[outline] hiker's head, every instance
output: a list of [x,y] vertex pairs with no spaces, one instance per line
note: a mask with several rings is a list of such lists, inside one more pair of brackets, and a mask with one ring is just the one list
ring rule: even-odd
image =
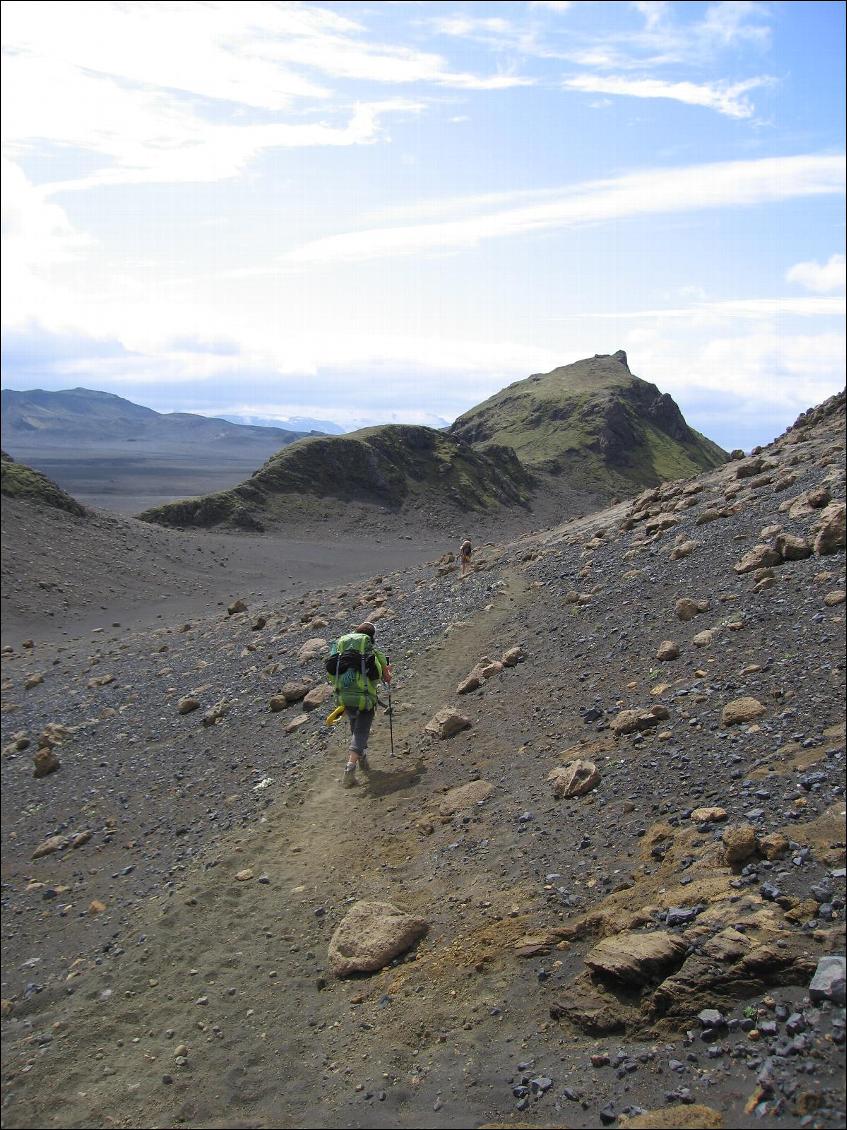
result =
[[373,623],[367,621],[355,627],[355,632],[368,635],[372,641],[375,637],[375,628]]

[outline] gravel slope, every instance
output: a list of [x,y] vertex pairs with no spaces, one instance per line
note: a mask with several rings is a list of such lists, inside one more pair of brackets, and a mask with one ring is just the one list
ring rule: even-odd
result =
[[[843,396],[764,451],[760,465],[748,460],[569,524],[475,551],[476,570],[464,581],[432,555],[339,587],[335,578],[300,592],[249,595],[228,567],[229,593],[246,598],[246,612],[175,604],[160,620],[114,628],[5,645],[3,724],[4,1125],[78,1127],[620,1125],[754,1126],[773,1116],[785,1127],[844,1125],[844,1003],[809,991],[820,958],[844,954],[844,546],[813,552],[814,528],[844,500]],[[322,684],[320,659],[300,659],[306,640],[335,636],[368,613],[395,665],[393,747],[384,715],[375,723],[370,776],[351,792],[338,787],[346,735],[323,724],[329,706],[269,708],[287,682]],[[339,979],[330,972],[327,942],[354,903],[383,900],[428,920],[427,937],[378,972]],[[584,795],[556,799],[547,774],[577,758],[594,766],[600,778]],[[479,662],[520,646],[524,657],[460,696],[456,687]],[[443,742],[423,727],[445,705],[461,711],[472,725]],[[797,556],[739,574],[734,568],[755,545]],[[34,780],[32,756],[43,734],[62,767]],[[492,786],[470,802],[449,791],[474,781]],[[744,722],[725,721],[725,706],[754,699]],[[684,621],[676,611],[680,599],[706,606]],[[664,641],[676,643],[678,658],[656,658]]]

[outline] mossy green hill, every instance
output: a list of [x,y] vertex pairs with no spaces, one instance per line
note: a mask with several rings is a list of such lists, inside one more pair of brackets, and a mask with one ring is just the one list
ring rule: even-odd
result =
[[476,531],[508,523],[515,529],[547,520],[557,520],[607,503],[614,495],[627,495],[669,479],[689,477],[724,462],[727,453],[688,426],[673,399],[631,373],[624,352],[583,360],[515,383],[457,419],[447,431],[404,425],[383,425],[345,435],[306,438],[277,452],[250,479],[227,491],[147,509],[141,519],[176,527],[227,526],[251,530],[312,520],[353,524],[392,515],[421,527],[453,523],[467,513]]
[[139,515],[143,520],[177,527],[205,527],[223,524],[253,531],[302,519],[337,519],[375,509],[390,513],[418,511],[422,517],[459,515],[469,511],[484,513],[507,507],[527,507],[533,481],[511,451],[491,444],[484,454],[457,438],[424,426],[382,425],[344,435],[306,438],[278,452],[247,480],[231,490],[156,507]]
[[673,398],[630,372],[624,351],[609,355],[598,355],[512,384],[458,418],[448,432],[482,450],[488,444],[509,445],[529,471],[577,489],[626,494],[666,480],[691,476],[723,463],[728,455],[717,445],[688,426]]
[[2,477],[0,481],[0,492],[5,497],[33,502],[63,510],[80,517],[86,516],[89,512],[71,496],[62,490],[51,480],[40,472],[17,462],[4,451],[0,455],[0,473]]

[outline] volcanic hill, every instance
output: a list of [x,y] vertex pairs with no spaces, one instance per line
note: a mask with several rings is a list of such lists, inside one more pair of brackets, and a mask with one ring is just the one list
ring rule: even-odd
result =
[[476,531],[526,527],[529,512],[537,525],[573,515],[649,486],[720,465],[728,456],[715,444],[690,428],[672,398],[629,372],[626,355],[621,351],[610,356],[598,356],[515,383],[460,417],[444,433],[421,427],[387,425],[346,435],[302,441],[274,455],[250,480],[226,492],[151,508],[140,515],[144,520],[179,527],[225,525],[257,530],[322,516],[340,524],[361,524],[386,511],[410,521],[438,526],[451,525],[465,515]]
[[139,516],[145,521],[180,527],[206,527],[221,524],[257,531],[269,526],[289,526],[300,521],[326,520],[345,526],[379,526],[387,513],[402,513],[419,525],[436,527],[446,519],[452,523],[470,512],[482,516],[506,509],[527,508],[532,480],[510,449],[490,445],[484,453],[447,434],[423,426],[383,425],[340,436],[307,438],[278,452],[245,482],[226,492],[152,508]]
[[630,373],[626,352],[621,350],[611,355],[599,355],[515,382],[457,419],[448,431],[478,448],[491,443],[510,446],[527,469],[544,476],[548,484],[581,491],[591,488],[599,494],[624,494],[671,479],[687,477],[725,462],[727,454],[717,445],[689,427],[671,396]]

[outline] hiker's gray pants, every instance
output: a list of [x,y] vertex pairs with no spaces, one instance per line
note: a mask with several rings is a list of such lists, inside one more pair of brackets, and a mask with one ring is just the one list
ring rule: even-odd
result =
[[370,730],[374,719],[375,711],[361,710],[352,710],[348,708],[346,712],[348,716],[351,733],[350,749],[357,754],[362,754],[366,752]]

